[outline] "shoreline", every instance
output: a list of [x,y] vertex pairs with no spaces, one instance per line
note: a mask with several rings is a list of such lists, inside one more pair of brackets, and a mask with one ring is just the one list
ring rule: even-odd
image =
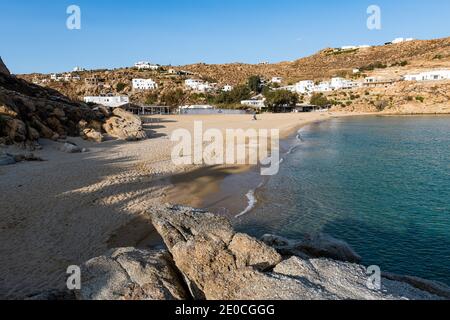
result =
[[[218,166],[216,174],[210,172],[212,167],[201,167],[195,175],[191,176],[187,175],[185,180],[179,179],[169,188],[170,194],[168,202],[198,208],[206,209],[214,213],[223,214],[232,219],[238,218],[251,211],[258,202],[256,195],[257,190],[265,185],[270,176],[266,177],[261,176],[258,172],[261,166],[259,165],[223,166]],[[303,129],[313,124],[331,120],[337,118],[361,116],[370,116],[373,114],[367,113],[342,113],[322,113],[325,118],[321,118],[303,122],[298,125],[294,125],[280,133],[280,165],[281,167],[285,157],[288,155],[299,145],[294,142],[298,140],[299,132]],[[196,186],[189,189],[192,196],[188,199],[178,195],[187,189],[187,183],[192,184]],[[206,176],[216,179],[208,179],[208,191],[204,191],[199,185],[206,183],[202,178]],[[222,205],[218,208],[212,207],[218,200]],[[247,183],[251,179],[256,180],[252,183]],[[224,201],[219,200],[224,197]],[[202,190],[197,193],[196,190]]]

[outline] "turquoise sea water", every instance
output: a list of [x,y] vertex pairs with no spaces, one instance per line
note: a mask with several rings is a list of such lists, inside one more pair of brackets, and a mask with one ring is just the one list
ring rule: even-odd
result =
[[258,203],[254,210],[239,219],[237,226],[241,230],[257,236],[267,233],[272,233],[295,239],[305,234],[323,232],[348,242],[362,257],[365,265],[379,265],[382,270],[437,280],[450,284],[450,116],[415,116],[411,117],[357,117],[332,120],[314,124],[300,131],[302,141],[289,155],[285,155],[279,174],[270,178],[256,193]]

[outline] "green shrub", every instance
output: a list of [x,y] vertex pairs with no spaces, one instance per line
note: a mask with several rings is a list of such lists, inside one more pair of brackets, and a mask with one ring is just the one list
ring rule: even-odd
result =
[[417,96],[415,99],[420,102],[423,103],[425,99],[425,98],[421,96]]
[[116,85],[116,89],[118,92],[122,92],[126,87],[127,85],[121,82]]

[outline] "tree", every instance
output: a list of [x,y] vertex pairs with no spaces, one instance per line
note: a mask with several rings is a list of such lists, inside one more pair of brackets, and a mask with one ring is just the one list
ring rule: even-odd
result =
[[230,92],[223,92],[221,93],[216,97],[214,102],[218,104],[229,104],[227,105],[239,103],[243,100],[246,100],[250,98],[251,94],[250,90],[247,86],[243,85],[242,85],[234,87]]
[[119,82],[116,86],[116,90],[119,92],[122,92],[125,88],[126,86],[127,85],[121,82]]
[[262,89],[262,82],[260,77],[255,75],[253,76],[251,76],[248,80],[248,86],[251,91],[255,92],[260,93]]
[[184,91],[181,89],[174,89],[176,90],[172,90],[168,91],[161,96],[161,103],[162,103],[167,106],[177,107],[182,105],[186,99]]
[[313,105],[324,107],[325,106],[330,105],[330,101],[321,93],[317,93],[313,94],[310,100],[310,103]]
[[156,92],[152,92],[148,94],[147,94],[145,102],[145,104],[149,105],[153,105],[157,104],[158,100],[158,94]]
[[291,92],[287,90],[278,90],[274,91],[266,91],[265,98],[266,96],[268,108],[272,110],[276,110],[278,108],[286,106],[295,106],[297,103],[299,99],[298,95],[295,93]]

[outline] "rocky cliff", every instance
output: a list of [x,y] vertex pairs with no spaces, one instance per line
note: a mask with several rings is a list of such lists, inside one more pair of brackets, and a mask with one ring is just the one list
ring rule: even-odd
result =
[[[272,299],[315,300],[358,299],[450,299],[450,288],[442,284],[415,278],[390,275],[384,275],[381,279],[381,290],[369,289],[366,268],[358,264],[344,261],[355,261],[360,259],[347,244],[329,237],[321,237],[298,242],[272,236],[266,236],[260,241],[245,234],[235,232],[227,219],[205,212],[189,208],[168,206],[150,211],[154,226],[162,237],[167,247],[167,251],[140,250],[132,248],[115,249],[101,257],[95,258],[84,264],[82,268],[82,287],[75,297],[88,300],[95,299],[177,299],[259,300]],[[48,295],[42,295],[38,298],[53,297]],[[321,254],[332,258],[322,258]]]

